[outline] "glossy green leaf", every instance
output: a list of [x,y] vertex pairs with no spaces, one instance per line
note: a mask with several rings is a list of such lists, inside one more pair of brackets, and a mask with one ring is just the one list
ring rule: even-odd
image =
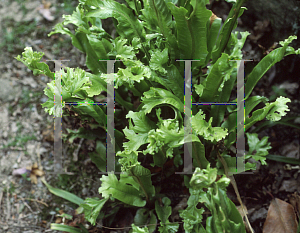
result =
[[216,45],[218,35],[221,27],[222,19],[217,17],[212,23],[208,22],[210,25],[207,35],[207,46],[208,54],[206,58],[205,64],[207,64],[211,58],[211,55],[215,45]]
[[168,219],[172,212],[172,209],[170,205],[171,203],[170,199],[166,197],[163,197],[162,200],[163,206],[160,206],[157,200],[155,203],[155,209],[158,217],[161,221],[161,226],[160,226],[158,231],[168,233],[166,232],[174,233],[178,231],[179,225],[178,223],[170,223]]
[[[105,48],[103,44],[103,41],[98,38],[97,39],[97,35],[87,35],[87,38],[98,59],[99,60],[109,60],[109,58]],[[102,62],[104,61],[100,62],[106,64],[106,62]],[[102,71],[104,71],[103,69]]]
[[103,175],[101,179],[102,183],[100,189],[99,187],[99,192],[104,198],[108,198],[111,196],[127,204],[134,206],[141,207],[145,206],[146,202],[146,201],[141,198],[139,191],[130,185],[128,185],[120,180],[120,182],[114,174],[109,173],[107,177]]
[[[247,36],[251,34],[250,33],[246,31],[247,32],[238,32],[232,33],[231,39],[230,42],[232,43],[228,44],[228,45],[232,47],[232,48],[229,54],[230,55],[229,58],[231,60],[240,60],[243,58],[242,49],[244,46]],[[238,39],[238,35],[242,36],[240,37],[242,38]]]
[[249,150],[246,156],[246,159],[251,158],[255,159],[256,161],[260,161],[262,165],[266,165],[265,159],[266,161],[266,155],[268,155],[268,150],[272,148],[270,145],[270,143],[268,141],[268,137],[266,136],[259,140],[258,135],[254,133],[253,134],[249,133],[246,133],[248,141],[249,149]]
[[[232,68],[226,75],[230,76],[230,78],[224,82],[224,85],[220,94],[218,103],[228,103],[230,99],[231,94],[235,85],[236,77],[236,72],[232,71],[234,70]],[[226,111],[228,105],[212,105],[211,108],[210,117],[214,118],[213,119],[212,125],[214,126],[218,126],[223,120],[225,115],[225,111]]]
[[[95,43],[95,37],[91,34],[88,22],[86,20],[84,14],[84,10],[78,6],[72,15],[64,16],[65,20],[62,24],[57,24],[54,31],[49,34],[49,36],[56,33],[60,33],[69,35],[71,37],[73,45],[86,54],[86,64],[91,71],[96,74],[100,72],[106,72],[106,68],[105,64],[101,63],[99,59],[103,60],[107,58],[105,53],[103,53],[104,49],[101,42]],[[63,27],[63,25],[69,24],[70,22],[78,27],[75,34],[71,33],[69,29]],[[100,55],[99,57],[96,55]],[[90,43],[89,38],[91,41]]]
[[82,204],[80,204],[81,208],[82,206],[84,210],[85,219],[86,219],[93,225],[95,225],[98,216],[105,203],[106,203],[108,199],[100,199],[96,197],[94,198],[86,198]]
[[222,55],[210,69],[209,73],[207,77],[204,81],[204,82],[199,85],[204,87],[202,96],[200,96],[200,101],[198,102],[216,102],[217,94],[218,96],[218,91],[220,87],[225,80],[224,79],[225,75],[227,74],[226,78],[227,77],[230,78],[230,73],[227,73],[228,71],[232,70],[232,66],[230,64],[228,60],[228,55],[226,54],[222,54]]
[[66,225],[51,223],[51,229],[54,230],[66,232],[73,233],[86,233],[81,229],[77,228]]
[[[48,100],[43,104],[41,105],[46,109],[44,110],[50,114],[48,115],[61,116],[62,112],[62,110],[65,106],[65,102],[81,102],[87,95],[87,94],[82,88],[76,89],[77,93],[72,97],[69,88],[78,88],[74,86],[70,87],[65,85],[58,85],[56,84],[60,84],[54,80],[47,84],[48,88],[44,88],[44,93],[47,97],[48,95]],[[55,94],[57,96],[61,96],[62,98],[62,108],[58,108],[56,104],[56,107],[54,103],[54,98]],[[59,75],[64,75],[62,79],[62,81],[65,77],[67,79],[72,77],[73,75],[66,77],[64,72],[60,72]],[[89,86],[88,79],[84,78],[85,82],[84,87]]]
[[300,165],[300,159],[290,158],[284,156],[276,155],[268,154],[266,157],[267,159],[276,161],[290,164],[299,165]]
[[136,15],[139,15],[142,8],[141,3],[140,1],[132,0],[126,0],[127,3],[131,9],[133,9]]
[[167,89],[173,93],[177,98],[181,100],[182,104],[184,100],[184,80],[181,75],[179,71],[176,66],[172,64],[171,66],[165,67],[166,73],[166,75],[165,76],[153,74],[154,78],[154,81],[161,84],[162,85]]
[[[106,129],[107,121],[107,117],[106,115],[99,105],[94,104],[90,101],[86,101],[86,103],[82,103],[78,105],[73,105],[74,108],[82,115],[88,115],[94,118],[100,125],[105,127]],[[88,102],[90,103],[88,104],[87,102]]]
[[33,52],[32,48],[30,47],[26,47],[24,51],[23,53],[22,51],[22,58],[19,54],[17,57],[14,58],[16,59],[19,61],[20,61],[31,70],[33,71],[34,75],[44,74],[45,75],[53,79],[54,79],[55,73],[51,72],[47,64],[43,63],[40,63],[41,58],[43,57],[44,53],[40,52]]
[[127,126],[123,131],[127,139],[131,140],[130,141],[123,144],[125,151],[135,151],[139,149],[142,145],[147,143],[148,133],[140,133],[136,134],[134,130],[127,129]]
[[264,108],[254,111],[251,117],[250,118],[246,118],[245,123],[245,130],[249,129],[253,124],[264,119],[265,118],[269,120],[276,121],[280,120],[282,116],[283,116],[287,115],[285,111],[289,111],[288,107],[286,104],[287,102],[291,102],[291,100],[285,97],[278,97],[275,102],[271,103],[266,103],[266,105]]
[[164,121],[160,121],[159,128],[155,130],[150,130],[148,133],[147,141],[149,144],[146,150],[142,152],[145,154],[149,153],[151,154],[158,153],[167,148],[168,148],[164,154],[168,157],[173,157],[173,149],[181,145],[184,137],[184,133],[183,128],[179,128],[178,122],[174,122],[173,120],[162,120]]
[[122,151],[118,151],[116,155],[123,158],[120,158],[118,162],[122,165],[122,171],[130,171],[130,169],[134,167],[139,165],[141,163],[139,162],[138,161],[138,152],[136,151],[130,151],[128,152],[124,150]]
[[251,96],[253,97],[249,97],[245,102],[245,116],[247,117],[250,113],[258,104],[262,102],[266,103],[269,100],[265,97],[257,96]]
[[146,113],[150,113],[152,109],[156,106],[160,105],[165,104],[171,105],[178,109],[179,111],[183,112],[183,103],[173,94],[171,92],[161,88],[156,88],[150,87],[152,88],[148,91],[144,93],[144,97],[141,97],[142,101],[144,105],[143,108],[145,112]]
[[203,214],[205,210],[204,209],[203,207],[199,208],[195,207],[197,206],[199,202],[199,198],[200,190],[193,190],[190,195],[187,203],[188,207],[184,210],[180,211],[180,217],[183,218],[184,226],[185,231],[189,233],[197,232],[202,233],[206,233],[206,232],[202,224],[203,218],[202,214]]
[[142,208],[137,210],[135,215],[134,218],[134,224],[139,226],[144,225],[146,224],[148,219],[149,213],[148,209],[144,208]]
[[70,36],[73,46],[74,46],[82,52],[84,52],[84,49],[81,44],[77,37],[67,28],[63,26],[63,23],[59,23],[57,24],[56,24],[53,31],[48,34],[48,36],[50,36],[54,34],[61,33],[59,34],[64,34]]
[[199,167],[203,169],[207,168],[207,166],[209,163],[205,156],[205,148],[203,144],[202,144],[200,140],[199,142],[196,141],[192,143],[192,148],[193,160],[194,158],[193,163],[195,167]]
[[155,188],[152,183],[151,178],[151,173],[149,169],[147,169],[140,165],[138,165],[129,170],[128,173],[132,176],[135,181],[135,182],[139,184],[139,189],[141,193],[145,196],[147,201],[155,196]]
[[[129,122],[129,129],[134,131],[136,133],[147,133],[152,129],[156,128],[156,124],[147,117],[144,112],[141,111],[139,112],[128,111],[130,112],[126,115],[126,118],[130,118],[131,119]],[[134,125],[132,124],[133,122],[134,124]]]
[[217,169],[212,169],[211,170],[210,165],[207,166],[209,167],[208,170],[206,166],[206,168],[201,170],[198,168],[197,167],[190,181],[191,188],[192,187],[196,189],[201,189],[206,188],[212,185],[215,181],[217,177]]
[[146,226],[143,228],[141,228],[137,226],[134,225],[136,224],[131,224],[132,228],[132,231],[130,232],[139,233],[149,233],[148,227]]
[[134,48],[133,47],[128,45],[127,41],[128,40],[121,37],[114,38],[116,39],[112,41],[113,49],[108,55],[113,56],[114,56],[119,59],[128,59],[133,60],[135,56]]
[[300,50],[299,48],[296,52],[293,48],[287,46],[293,41],[293,40],[297,38],[296,36],[290,36],[289,38],[279,43],[283,46],[280,48],[278,48],[274,50],[267,55],[257,64],[249,75],[248,75],[246,84],[245,85],[245,99],[247,99],[250,95],[253,89],[257,83],[266,72],[276,63],[282,60],[284,56],[292,54],[300,54]]
[[[218,204],[216,204],[216,210],[217,210],[214,215],[213,213],[212,220],[213,224],[212,225],[213,232],[217,233],[218,232],[237,232],[246,233],[245,227],[241,216],[236,207],[230,199],[226,197],[226,198],[222,199],[221,197],[226,195],[225,191],[221,189],[218,190],[219,194],[220,195],[215,195],[214,200],[215,201],[220,203],[219,205],[223,207],[221,210],[220,206],[218,209]],[[207,232],[210,232],[209,228],[207,228]]]
[[155,232],[155,231],[157,227],[156,224],[157,226],[157,218],[155,214],[154,213],[153,214],[154,210],[151,210],[150,212],[150,216],[149,227],[148,225],[149,232],[153,232],[151,233]]
[[130,41],[132,41],[134,37],[137,37],[144,41],[144,32],[143,28],[138,20],[133,15],[131,10],[124,5],[112,0],[88,0],[84,3],[95,7],[99,9],[88,12],[86,16],[89,17],[98,17],[102,19],[107,19],[105,18],[111,17],[115,18],[118,22],[117,29],[118,34],[122,35],[123,38],[127,38]]
[[226,128],[216,127],[211,127],[212,119],[211,117],[208,123],[205,120],[205,115],[202,110],[199,110],[199,111],[196,115],[192,117],[191,122],[191,124],[196,133],[204,138],[204,139],[212,141],[218,141],[226,137],[227,133],[227,129]]
[[75,25],[78,27],[77,31],[80,31],[86,34],[88,34],[90,33],[89,29],[89,25],[87,21],[85,20],[84,15],[85,14],[84,10],[81,5],[78,5],[75,12],[74,10],[72,15],[63,15],[63,17],[65,20],[63,22],[64,25],[70,24],[70,23]]
[[189,27],[187,15],[188,11],[185,8],[181,7],[180,8],[176,7],[173,3],[168,3],[168,6],[172,13],[175,19],[177,28],[177,33],[176,38],[177,36],[178,47],[180,51],[180,59],[191,59],[192,57],[192,48],[193,50],[192,44],[193,40],[191,32]]
[[230,39],[232,30],[236,28],[237,24],[237,19],[242,15],[245,8],[241,6],[247,1],[245,0],[238,0],[232,7],[232,8],[221,30],[220,34],[218,38],[217,47],[213,52],[212,55],[213,61],[211,62],[215,63],[217,61],[224,51]]
[[[245,227],[241,216],[237,210],[235,206],[226,195],[225,189],[231,181],[224,175],[216,182],[217,174],[217,168],[212,168],[208,165],[209,166],[205,169],[196,168],[196,169],[190,181],[193,192],[199,195],[197,201],[204,203],[207,208],[211,211],[212,216],[207,218],[206,227],[206,232],[217,233],[220,232],[241,232],[245,233]],[[207,189],[207,191],[203,191],[203,187]],[[199,232],[205,232],[203,230]]]
[[150,63],[149,65],[152,70],[157,71],[163,74],[166,74],[167,72],[163,66],[163,65],[167,63],[169,59],[168,54],[168,49],[164,49],[161,53],[159,50],[150,51],[151,57]]
[[291,121],[297,118],[297,116],[293,116],[295,117],[285,117],[285,118],[280,120],[280,121],[275,122],[269,121],[264,122],[259,125],[254,129],[250,132],[254,133],[261,132],[261,131],[274,126],[278,124],[279,124],[295,128],[300,130],[300,128],[299,124]]
[[86,54],[86,64],[89,69],[95,74],[97,74],[101,72],[106,73],[106,69],[107,69],[106,65],[102,62],[99,61],[100,59],[96,54],[89,41],[86,34],[81,32],[77,32],[75,35],[78,40],[80,42],[83,49]]
[[80,88],[84,90],[87,92],[88,96],[88,97],[92,97],[98,95],[103,91],[107,91],[107,83],[106,83],[101,79],[99,75],[94,75],[88,72],[85,72],[85,74],[89,79],[89,80],[92,84],[91,86],[85,87]]
[[44,178],[42,177],[41,181],[46,185],[49,191],[55,195],[65,199],[69,201],[78,205],[79,205],[84,202],[84,200],[77,196],[71,193],[61,189],[55,188],[48,184]]
[[[73,96],[75,96],[78,91],[85,89],[89,89],[91,85],[91,84],[88,77],[85,75],[85,71],[78,68],[74,69],[70,68],[67,68],[67,73],[64,72],[64,70],[61,70],[59,75],[60,75],[66,90],[69,93]],[[100,91],[99,93],[96,94],[100,94]]]
[[[210,10],[206,9],[207,0],[202,0],[198,1],[192,1],[191,4],[193,6],[193,10],[190,16],[189,17],[188,24],[192,37],[192,59],[197,60],[202,60],[199,62],[195,62],[195,65],[199,66],[203,67],[202,66],[206,65],[205,62],[206,58],[208,54],[207,45],[208,41],[207,40],[207,23],[212,13]],[[191,58],[186,58],[189,59]]]
[[178,50],[178,46],[176,40],[176,38],[174,34],[172,34],[171,28],[170,28],[172,20],[172,16],[171,12],[166,3],[164,0],[148,0],[143,3],[148,2],[149,5],[148,12],[153,15],[155,22],[159,29],[159,31],[167,41],[169,49],[171,63],[173,63],[176,57],[177,58],[178,58],[177,54],[176,54]]

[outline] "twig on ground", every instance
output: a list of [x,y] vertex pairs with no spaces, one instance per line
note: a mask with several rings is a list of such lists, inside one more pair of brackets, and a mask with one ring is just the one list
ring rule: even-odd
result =
[[9,189],[7,186],[7,199],[6,197],[7,201],[6,199],[7,203],[7,210],[6,221],[8,221],[10,217],[10,213],[11,209],[9,197]]
[[0,210],[1,208],[1,204],[3,196],[3,192],[1,190],[0,197]]
[[245,208],[241,199],[237,186],[236,182],[233,175],[229,175],[228,172],[228,167],[226,162],[222,156],[221,156],[218,151],[218,158],[222,164],[224,168],[225,173],[227,177],[228,178],[229,178],[232,185],[234,189],[237,196],[237,198],[242,208],[242,210],[244,214],[247,224],[251,232],[252,233],[254,233],[254,231],[252,227],[251,226],[246,213]]
[[42,201],[30,198],[22,198],[21,196],[20,200],[25,201],[23,200],[28,200],[37,202],[46,206],[47,208],[48,206],[48,204]]
[[30,206],[25,202],[27,201],[22,200],[25,206],[33,213],[33,211]]

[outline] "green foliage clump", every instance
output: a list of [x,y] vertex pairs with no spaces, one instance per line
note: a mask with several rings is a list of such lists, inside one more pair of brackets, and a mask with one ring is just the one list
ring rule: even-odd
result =
[[[44,74],[54,79],[45,90],[48,100],[43,106],[50,115],[59,115],[60,111],[54,107],[54,93],[61,93],[63,103],[68,102],[94,103],[103,91],[107,91],[107,83],[114,81],[115,99],[128,121],[128,125],[120,122],[121,130],[115,129],[115,149],[117,157],[118,171],[122,171],[121,176],[111,173],[102,176],[99,191],[103,198],[86,198],[78,210],[84,212],[86,218],[92,225],[96,224],[97,218],[110,218],[104,209],[117,203],[137,208],[131,232],[157,232],[155,223],[159,222],[158,232],[178,232],[179,224],[168,221],[172,211],[171,200],[159,192],[160,187],[155,187],[150,169],[144,166],[140,158],[151,157],[152,161],[151,166],[163,167],[169,161],[174,158],[175,170],[183,163],[184,143],[191,143],[193,150],[192,155],[196,169],[192,177],[184,175],[185,183],[190,192],[187,209],[181,211],[180,216],[183,220],[185,232],[205,232],[209,233],[230,232],[245,232],[245,227],[241,216],[226,194],[226,188],[230,181],[227,170],[231,171],[235,166],[236,157],[231,151],[238,133],[236,127],[237,110],[231,106],[215,105],[211,107],[200,105],[192,107],[192,116],[189,123],[184,122],[185,105],[184,90],[185,65],[181,60],[195,60],[192,64],[192,102],[230,102],[236,82],[238,64],[235,60],[242,60],[242,48],[250,32],[233,32],[237,25],[237,20],[243,13],[245,0],[228,1],[234,4],[222,27],[221,19],[212,17],[212,12],[206,8],[209,0],[127,0],[124,4],[111,0],[81,0],[73,14],[63,16],[65,20],[55,26],[54,31],[49,34],[61,33],[70,36],[73,45],[86,55],[86,65],[90,71],[68,68],[59,72],[62,81],[60,85],[55,84],[55,77],[46,64],[40,62],[42,55],[27,47],[22,56],[16,57],[36,74]],[[288,45],[297,37],[291,35],[287,40],[280,42],[281,47],[274,50],[264,57],[246,77],[245,90],[245,130],[248,131],[256,122],[264,120],[279,121],[289,110],[286,104],[291,101],[285,97],[279,97],[273,102],[269,103],[267,97],[251,96],[252,90],[265,73],[285,56],[300,53]],[[245,170],[254,170],[256,165],[248,160],[260,161],[264,166],[270,145],[265,137],[260,140],[256,134],[246,132],[249,150],[246,154]],[[105,106],[84,104],[73,106],[74,111],[90,123],[91,128],[107,129],[107,118]],[[97,141],[97,150],[90,155],[92,160],[103,173],[106,169],[105,145],[103,139]],[[113,18],[116,34],[113,38],[103,28],[102,19]],[[116,60],[117,73],[107,74],[105,60]],[[82,128],[77,131],[78,138],[100,139],[99,135],[93,133],[89,135]],[[203,203],[212,213],[203,224],[203,208],[197,209],[198,203]],[[185,124],[190,124],[192,132],[187,138],[185,134]],[[73,24],[76,28],[74,33],[64,25]],[[140,106],[134,107],[133,96],[140,101]],[[260,103],[266,104],[264,108],[257,108]],[[77,133],[72,130],[71,141]],[[53,225],[53,229],[59,229],[58,225]],[[201,72],[207,67],[207,73]],[[217,174],[222,177],[217,180]],[[174,169],[166,172],[173,173]],[[130,89],[131,97],[127,93]]]

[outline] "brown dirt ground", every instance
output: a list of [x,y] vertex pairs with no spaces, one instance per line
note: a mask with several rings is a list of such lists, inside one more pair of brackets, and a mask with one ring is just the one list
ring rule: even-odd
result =
[[[0,44],[2,44],[0,56],[0,68],[1,72],[0,83],[0,203],[0,232],[28,233],[57,232],[50,229],[50,223],[62,221],[55,216],[60,212],[73,214],[75,206],[51,194],[38,177],[36,185],[23,177],[13,175],[13,169],[32,167],[36,162],[40,170],[44,170],[46,180],[54,186],[69,190],[82,198],[97,196],[97,190],[99,186],[99,177],[95,176],[96,168],[85,155],[95,147],[92,141],[86,141],[81,145],[80,140],[76,140],[65,152],[65,170],[66,174],[59,177],[53,173],[53,118],[44,112],[40,104],[46,101],[43,92],[49,79],[43,76],[34,77],[32,72],[14,58],[22,52],[25,46],[31,46],[36,51],[45,51],[45,59],[70,59],[68,66],[86,68],[84,55],[74,48],[67,37],[60,35],[47,36],[54,25],[62,20],[62,14],[69,14],[74,8],[72,1],[53,0],[44,2],[44,6],[51,2],[50,12],[55,17],[54,21],[48,21],[39,12],[38,8],[43,4],[39,1],[30,0],[24,1],[17,1],[1,0],[0,5]],[[256,233],[262,232],[262,227],[267,215],[268,208],[273,197],[292,203],[299,199],[300,189],[299,166],[293,166],[268,160],[268,166],[263,166],[253,175],[241,175],[236,177],[237,182],[242,199],[248,210],[250,222]],[[269,136],[273,147],[272,154],[277,154],[299,158],[299,130],[283,126],[276,126],[261,132],[260,136]],[[289,116],[299,116],[299,95],[295,91],[295,85],[299,85],[299,78],[289,77],[283,87],[291,100]],[[268,97],[272,95],[271,85],[279,86],[283,82],[272,82],[282,68],[276,65],[261,81],[255,90],[256,94],[266,95]],[[244,49],[246,55],[253,59],[260,60],[264,50],[248,39],[247,44]],[[238,205],[234,192],[230,186],[228,192],[234,203]],[[76,127],[74,121],[70,120],[66,127]],[[184,195],[175,202],[184,201]],[[54,66],[49,62],[50,69],[54,70]],[[227,13],[221,11],[219,17]],[[72,160],[77,156],[79,157],[77,161]],[[268,33],[267,29],[260,33]],[[62,2],[68,3],[63,7]],[[80,149],[76,155],[76,148]]]

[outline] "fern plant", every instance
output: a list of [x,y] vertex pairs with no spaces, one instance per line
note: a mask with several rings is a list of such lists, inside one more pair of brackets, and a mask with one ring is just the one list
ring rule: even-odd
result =
[[[107,83],[114,82],[115,100],[120,105],[119,116],[126,113],[129,125],[115,119],[120,129],[115,129],[115,149],[117,157],[117,171],[123,171],[121,175],[112,173],[102,176],[99,191],[101,198],[90,198],[76,203],[80,205],[79,211],[84,213],[86,219],[94,226],[99,218],[105,218],[104,209],[117,203],[127,206],[133,206],[137,208],[131,232],[178,232],[179,224],[168,220],[172,212],[170,199],[160,192],[160,187],[153,185],[154,177],[149,168],[145,167],[142,161],[150,157],[152,167],[162,167],[172,159],[175,168],[160,171],[169,176],[182,168],[185,143],[192,143],[193,166],[197,168],[192,175],[180,175],[190,193],[187,208],[180,213],[185,232],[205,232],[209,233],[230,232],[245,232],[245,227],[241,216],[226,194],[226,188],[231,180],[234,186],[234,178],[227,173],[235,164],[236,155],[232,151],[232,147],[236,141],[236,123],[237,111],[235,106],[221,105],[208,106],[202,105],[193,105],[190,123],[192,131],[191,137],[186,139],[184,125],[185,99],[185,66],[183,60],[195,60],[191,63],[192,83],[192,102],[232,102],[237,78],[238,66],[236,60],[242,60],[242,48],[250,32],[233,32],[237,25],[237,20],[243,13],[245,0],[226,0],[233,4],[230,13],[221,27],[221,19],[214,15],[206,6],[210,0],[127,0],[123,4],[113,0],[79,0],[79,4],[72,15],[65,15],[62,23],[57,24],[49,36],[56,33],[69,35],[75,47],[86,54],[86,64],[89,70],[66,68],[55,75],[61,75],[62,85],[57,87],[54,73],[50,71],[47,64],[41,63],[42,53],[33,52],[31,48],[26,48],[22,55],[16,58],[27,66],[36,75],[43,74],[53,79],[45,90],[48,100],[43,106],[50,115],[59,114],[54,105],[54,93],[61,93],[63,102],[95,102],[101,93],[107,91]],[[286,114],[288,98],[279,97],[273,102],[269,103],[267,98],[262,96],[250,96],[256,84],[271,67],[285,56],[300,53],[288,45],[297,37],[291,35],[287,40],[280,42],[281,47],[274,50],[265,56],[245,78],[245,132],[257,122],[263,120],[278,121]],[[256,165],[247,160],[253,159],[264,164],[270,147],[267,137],[260,140],[257,135],[247,132],[247,141],[249,148],[245,156],[245,170],[254,170]],[[83,119],[96,121],[96,128],[107,130],[107,118],[105,106],[81,104],[72,107]],[[98,138],[96,151],[90,155],[101,171],[106,172],[105,140]],[[114,38],[103,29],[102,19],[112,18],[116,29],[116,34]],[[97,139],[97,136],[87,136],[88,130],[81,128],[78,132],[70,131],[71,138],[80,137]],[[105,60],[122,60],[115,63],[117,73],[107,74]],[[204,204],[211,214],[204,224],[202,215],[205,209],[197,207],[198,203]],[[67,231],[68,228],[53,224],[52,228]],[[73,24],[76,28],[74,33],[64,25]],[[141,103],[135,108],[133,104],[133,97]],[[265,107],[257,108],[260,103],[264,103]],[[70,228],[69,232],[77,231]],[[160,226],[154,226],[158,221]],[[48,186],[50,191],[54,187]]]

